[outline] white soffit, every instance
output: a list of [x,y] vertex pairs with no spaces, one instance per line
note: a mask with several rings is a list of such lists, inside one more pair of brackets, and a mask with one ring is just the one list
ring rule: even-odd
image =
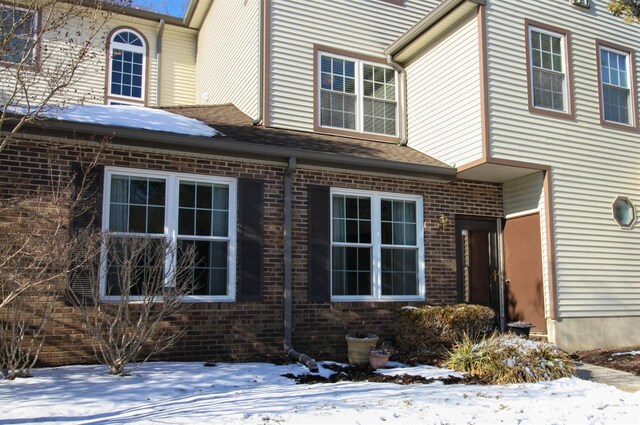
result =
[[486,164],[488,163],[457,172],[457,178],[459,179],[481,181],[497,183],[503,183],[523,177],[540,171],[539,169],[525,168],[495,164]]

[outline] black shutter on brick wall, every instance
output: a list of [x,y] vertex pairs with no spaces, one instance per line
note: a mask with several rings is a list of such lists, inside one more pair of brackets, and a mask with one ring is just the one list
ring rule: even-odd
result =
[[309,302],[326,302],[330,301],[330,199],[330,188],[325,186],[309,186],[308,191],[308,266]]
[[74,240],[73,247],[78,252],[72,252],[69,261],[70,271],[68,275],[68,285],[66,297],[67,303],[74,305],[79,303],[83,305],[91,305],[93,301],[93,285],[98,285],[97,281],[99,261],[99,254],[92,258],[87,258],[88,251],[93,244],[84,245],[81,241],[90,231],[95,230],[94,236],[101,230],[102,216],[102,205],[104,170],[104,165],[83,166],[79,163],[71,163],[71,170],[73,175],[72,196],[75,201],[71,210],[69,227],[70,237]]
[[263,239],[263,201],[264,185],[262,180],[241,178],[238,181],[238,244],[239,271],[237,293],[237,300],[244,302],[260,302],[262,298]]

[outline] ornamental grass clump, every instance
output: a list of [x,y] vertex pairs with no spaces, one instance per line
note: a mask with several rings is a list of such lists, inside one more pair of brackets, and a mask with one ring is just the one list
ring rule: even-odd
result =
[[476,343],[467,338],[451,352],[445,364],[449,368],[466,373],[473,377],[490,384],[526,383],[553,380],[573,375],[575,371],[575,365],[567,354],[551,343],[529,340],[519,336],[510,334],[495,334]]
[[443,359],[449,351],[467,335],[473,340],[478,340],[490,333],[493,329],[495,314],[493,310],[484,306],[469,304],[455,304],[457,305],[413,307],[405,307],[399,310],[395,318],[396,332],[396,345],[401,356],[404,361],[428,362],[432,359]]

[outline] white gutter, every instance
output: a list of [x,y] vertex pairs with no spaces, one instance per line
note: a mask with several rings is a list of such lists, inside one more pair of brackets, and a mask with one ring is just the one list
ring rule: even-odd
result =
[[402,115],[399,119],[399,129],[400,139],[397,143],[402,146],[407,145],[408,139],[408,126],[407,81],[407,77],[405,69],[393,60],[392,55],[387,55],[387,62],[398,74],[400,82],[399,103],[402,107]]

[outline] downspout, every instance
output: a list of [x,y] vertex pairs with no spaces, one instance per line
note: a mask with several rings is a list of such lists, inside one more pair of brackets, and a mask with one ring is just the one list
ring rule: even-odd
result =
[[290,157],[284,177],[284,290],[283,294],[284,300],[284,348],[287,356],[303,364],[312,372],[318,372],[318,367],[316,361],[307,355],[295,351],[292,345],[292,241],[291,233],[292,227],[292,217],[291,180],[296,168],[296,157]]
[[392,55],[387,55],[387,64],[394,69],[399,75],[401,84],[399,104],[402,104],[402,116],[400,119],[400,139],[397,144],[403,146],[407,145],[408,139],[407,123],[408,121],[407,94],[407,81],[406,72],[404,68],[394,61]]
[[260,0],[259,5],[259,38],[258,42],[259,50],[258,80],[257,103],[257,117],[252,121],[252,125],[260,125],[263,120],[263,97],[264,71],[265,67],[264,62],[264,52],[265,48],[264,43],[265,38],[264,35],[265,27],[264,23],[265,17],[264,0]]
[[164,31],[165,25],[165,20],[160,18],[160,25],[158,30],[156,46],[156,59],[157,65],[156,88],[156,106],[161,106],[161,73],[162,65],[161,61],[162,51],[162,39]]

